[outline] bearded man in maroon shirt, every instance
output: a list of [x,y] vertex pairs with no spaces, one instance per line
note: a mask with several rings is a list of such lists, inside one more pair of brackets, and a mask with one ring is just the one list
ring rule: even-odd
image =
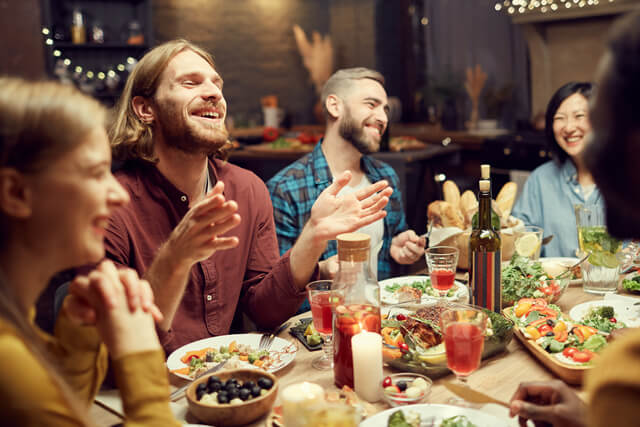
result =
[[267,188],[255,174],[219,159],[229,137],[224,122],[228,108],[222,92],[223,82],[209,53],[185,40],[175,40],[156,47],[142,58],[129,77],[118,105],[111,135],[114,157],[124,165],[115,175],[131,196],[131,203],[114,214],[105,237],[107,256],[117,263],[134,268],[151,283],[157,305],[165,316],[158,329],[163,348],[168,352],[195,340],[228,333],[237,307],[247,314],[261,329],[273,328],[295,313],[305,295],[304,286],[317,276],[317,263],[328,242],[340,233],[354,231],[385,216],[384,208],[392,191],[386,180],[376,183],[351,196],[337,197],[338,191],[348,183],[351,176],[348,171],[339,176],[314,204],[311,217],[292,249],[279,257],[272,207]]

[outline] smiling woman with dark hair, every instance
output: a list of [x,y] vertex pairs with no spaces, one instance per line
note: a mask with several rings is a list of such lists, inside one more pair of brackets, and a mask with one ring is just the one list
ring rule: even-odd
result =
[[554,235],[554,239],[542,249],[542,256],[575,256],[578,241],[574,210],[574,205],[579,204],[594,208],[601,207],[603,203],[600,193],[583,161],[583,152],[591,133],[591,124],[589,118],[588,104],[595,86],[587,82],[571,82],[564,85],[555,92],[548,104],[545,120],[545,131],[549,148],[553,155],[553,159],[534,170],[526,182],[522,192],[513,209],[513,215],[523,220],[526,225],[533,225],[543,228],[545,236]]
[[[601,63],[598,75],[599,87],[591,113],[593,124],[593,139],[584,153],[584,159],[601,191],[606,204],[608,231],[620,238],[640,238],[640,175],[637,168],[640,163],[640,121],[637,117],[640,105],[640,11],[624,18],[616,24],[609,39],[608,49]],[[640,329],[620,329],[627,332],[610,344],[586,375],[585,386],[588,400],[586,405],[563,381],[522,383],[511,399],[511,415],[520,417],[520,425],[525,425],[526,420],[534,420],[536,425],[609,427],[629,427],[638,425],[638,404],[640,400]]]

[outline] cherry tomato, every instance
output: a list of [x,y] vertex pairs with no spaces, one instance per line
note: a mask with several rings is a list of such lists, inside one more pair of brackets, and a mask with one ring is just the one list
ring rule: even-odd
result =
[[196,355],[193,355],[189,356],[189,357],[186,363],[188,364],[191,360],[195,358],[198,359],[198,356]]
[[402,341],[399,345],[400,350],[404,352],[408,352],[409,350],[409,348],[407,344],[403,342]]
[[278,137],[279,136],[279,132],[277,128],[271,127],[265,127],[263,130],[263,134],[262,136],[264,141],[270,142],[275,141]]
[[407,317],[403,314],[398,314],[396,317],[397,320],[399,321],[403,321],[407,319]]
[[546,295],[553,295],[554,292],[552,288],[550,287],[544,287],[542,288],[538,288]]
[[388,387],[392,385],[392,380],[389,375],[383,379],[382,385],[384,388]]
[[593,356],[592,354],[582,351],[576,351],[572,356],[573,360],[580,363],[585,363],[589,361]]
[[617,321],[615,317],[614,317],[610,319],[610,322],[615,323],[617,323]]
[[578,349],[574,347],[568,347],[564,349],[562,353],[565,357],[569,357],[571,358],[575,352],[576,353],[578,350]]
[[552,327],[546,323],[544,324],[538,328],[538,330],[541,335],[545,335],[549,332],[552,331]]

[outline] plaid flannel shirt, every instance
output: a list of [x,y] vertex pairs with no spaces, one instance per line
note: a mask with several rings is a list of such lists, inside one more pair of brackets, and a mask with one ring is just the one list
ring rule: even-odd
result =
[[[272,200],[280,252],[284,253],[292,247],[310,216],[312,207],[321,192],[329,186],[333,180],[327,161],[321,149],[322,139],[315,147],[313,151],[280,171],[266,183]],[[378,257],[378,280],[391,277],[393,260],[390,255],[391,240],[394,236],[408,228],[403,207],[398,177],[393,168],[385,163],[368,156],[362,156],[361,167],[371,183],[386,179],[394,190],[385,209],[383,244]],[[337,243],[332,239],[320,259],[327,259],[337,253]]]

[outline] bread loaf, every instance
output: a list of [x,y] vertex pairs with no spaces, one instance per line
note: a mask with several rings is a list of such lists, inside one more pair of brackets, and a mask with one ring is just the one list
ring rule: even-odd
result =
[[449,203],[454,207],[458,207],[460,202],[460,192],[458,186],[452,180],[446,180],[443,185],[443,192],[444,200]]
[[459,207],[464,219],[465,227],[466,228],[471,225],[471,221],[474,214],[478,209],[478,202],[475,195],[472,191],[468,190],[461,195],[460,200]]
[[509,218],[516,197],[517,191],[517,184],[514,182],[507,182],[502,188],[498,194],[496,198],[496,202],[500,208],[502,212],[501,218]]
[[458,207],[451,204],[445,201],[435,201],[429,204],[427,214],[429,222],[435,227],[457,227],[463,229],[464,227],[464,218]]

